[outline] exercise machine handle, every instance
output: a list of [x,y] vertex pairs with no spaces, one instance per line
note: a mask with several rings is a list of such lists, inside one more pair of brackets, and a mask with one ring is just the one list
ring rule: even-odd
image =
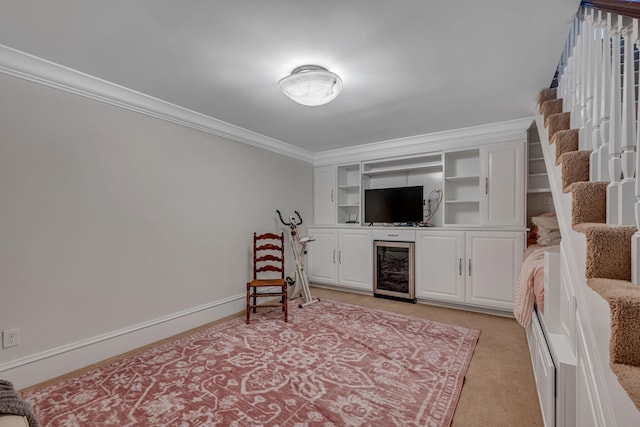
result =
[[277,213],[282,224],[287,226],[291,226],[293,225],[297,226],[302,224],[303,222],[301,217],[298,211],[294,211],[294,212],[297,216],[297,222],[295,218],[296,217],[291,216],[290,219],[291,222],[285,222],[279,210],[276,210]]

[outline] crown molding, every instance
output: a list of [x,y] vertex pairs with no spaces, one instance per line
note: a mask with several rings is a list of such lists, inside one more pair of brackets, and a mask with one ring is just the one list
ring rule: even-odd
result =
[[283,142],[176,105],[98,78],[20,51],[0,44],[0,73],[12,76],[78,95],[200,131],[250,145],[307,162],[312,163],[314,158],[313,153]]
[[504,122],[371,143],[339,149],[315,153],[202,114],[58,64],[0,44],[0,73],[23,79],[108,104],[217,136],[263,149],[310,163],[316,166],[349,162],[356,162],[382,158],[417,154],[451,147],[451,143],[460,148],[492,142],[503,142],[521,138],[534,118],[525,118]]
[[506,142],[526,139],[526,132],[534,120],[533,116],[524,118],[502,122],[458,129],[391,140],[383,141],[316,153],[314,159],[314,166],[318,166],[365,161],[370,160],[411,155],[440,150],[462,148],[500,142]]

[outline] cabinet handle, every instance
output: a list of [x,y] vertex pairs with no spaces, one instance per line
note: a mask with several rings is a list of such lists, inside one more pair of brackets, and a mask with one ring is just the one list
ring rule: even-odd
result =
[[342,253],[341,249],[338,253],[338,263],[341,264],[342,264],[341,257],[341,251]]
[[485,194],[488,195],[488,178],[485,178]]
[[468,274],[470,278],[471,276],[471,259],[469,259],[468,262]]
[[386,236],[391,237],[398,237],[398,234],[389,234]]
[[330,199],[332,203],[334,200],[334,191],[335,190],[331,189],[331,192]]
[[459,275],[462,276],[462,260],[463,259],[459,258]]
[[333,262],[335,265],[336,261],[336,252],[337,251],[333,250]]

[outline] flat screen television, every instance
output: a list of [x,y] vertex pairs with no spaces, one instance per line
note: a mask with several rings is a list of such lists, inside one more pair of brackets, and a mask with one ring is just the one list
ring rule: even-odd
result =
[[364,197],[365,223],[420,223],[424,221],[423,200],[423,186],[412,186],[410,187],[404,187],[377,189],[367,189],[364,193]]

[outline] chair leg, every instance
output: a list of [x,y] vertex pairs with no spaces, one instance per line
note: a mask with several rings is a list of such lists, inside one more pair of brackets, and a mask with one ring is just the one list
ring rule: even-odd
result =
[[284,321],[288,323],[288,293],[287,286],[286,283],[284,287],[283,285],[283,301],[284,317]]
[[255,288],[253,288],[253,313],[256,313],[257,302],[257,298],[256,293],[257,295],[257,289]]

